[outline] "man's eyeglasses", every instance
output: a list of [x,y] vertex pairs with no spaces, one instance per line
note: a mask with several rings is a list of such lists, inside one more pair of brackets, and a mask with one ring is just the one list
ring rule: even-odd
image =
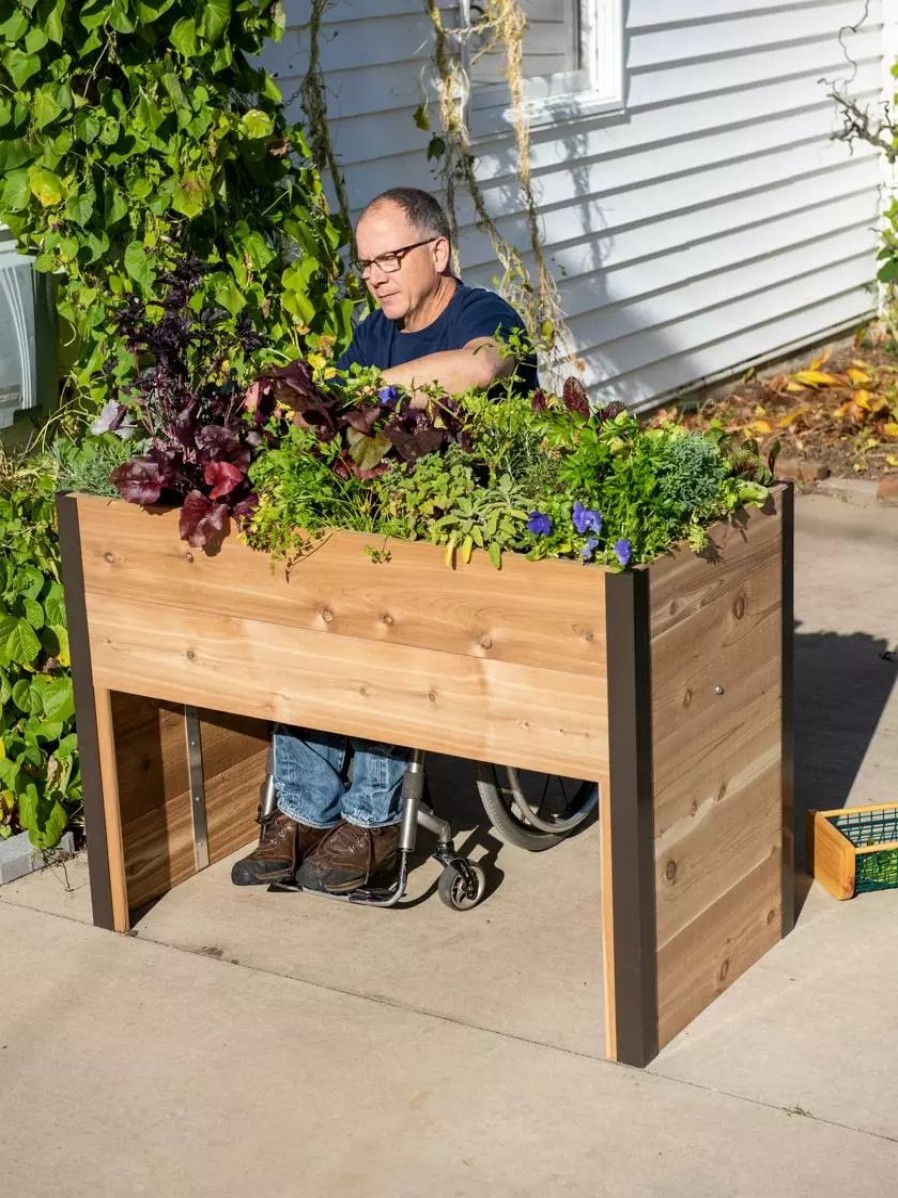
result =
[[355,258],[353,264],[362,277],[366,277],[375,266],[384,273],[396,273],[401,267],[404,256],[414,249],[432,243],[440,238],[433,237],[399,248],[393,251],[382,254],[370,259]]

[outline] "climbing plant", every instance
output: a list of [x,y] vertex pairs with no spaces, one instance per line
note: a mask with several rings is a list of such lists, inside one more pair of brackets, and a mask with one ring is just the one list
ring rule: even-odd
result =
[[330,215],[318,172],[302,128],[287,121],[281,92],[270,75],[250,62],[268,38],[280,38],[284,20],[280,3],[269,0],[209,0],[201,5],[185,0],[3,0],[0,17],[0,218],[12,231],[21,250],[36,254],[36,269],[55,275],[59,311],[73,331],[73,380],[96,400],[105,392],[102,370],[120,376],[132,369],[133,361],[117,334],[111,314],[130,293],[151,301],[173,257],[189,252],[213,268],[203,275],[199,307],[210,302],[226,311],[233,322],[263,332],[268,355],[342,343],[348,337],[352,304],[342,293],[340,250],[349,230]]

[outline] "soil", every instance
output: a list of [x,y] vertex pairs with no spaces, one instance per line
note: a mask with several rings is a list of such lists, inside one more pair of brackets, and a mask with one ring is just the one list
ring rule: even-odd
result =
[[875,327],[856,337],[854,344],[814,354],[799,370],[771,372],[746,378],[699,404],[690,400],[652,412],[648,421],[653,424],[672,418],[698,430],[716,422],[739,437],[756,439],[764,456],[779,443],[779,457],[784,466],[787,459],[806,464],[810,475],[818,468],[819,475],[876,479],[898,474],[898,347]]

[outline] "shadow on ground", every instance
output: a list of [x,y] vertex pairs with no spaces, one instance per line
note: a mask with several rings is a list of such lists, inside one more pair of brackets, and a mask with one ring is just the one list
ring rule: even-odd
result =
[[866,799],[851,792],[894,686],[898,668],[886,640],[860,632],[844,635],[832,632],[797,633],[795,638],[795,779],[796,865],[806,868],[804,816],[807,809],[826,809],[844,807],[849,799],[859,805]]

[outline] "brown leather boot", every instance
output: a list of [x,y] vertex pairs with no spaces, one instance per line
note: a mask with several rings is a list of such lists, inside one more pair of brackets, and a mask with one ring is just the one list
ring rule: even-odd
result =
[[232,883],[240,886],[259,885],[293,880],[299,861],[310,854],[331,829],[316,829],[296,822],[278,809],[274,814],[262,822],[259,844],[251,853],[234,864],[231,873]]
[[400,826],[365,828],[342,822],[321,841],[314,853],[303,860],[296,876],[296,881],[302,888],[336,894],[345,893],[368,883],[375,874],[395,866],[399,849]]

